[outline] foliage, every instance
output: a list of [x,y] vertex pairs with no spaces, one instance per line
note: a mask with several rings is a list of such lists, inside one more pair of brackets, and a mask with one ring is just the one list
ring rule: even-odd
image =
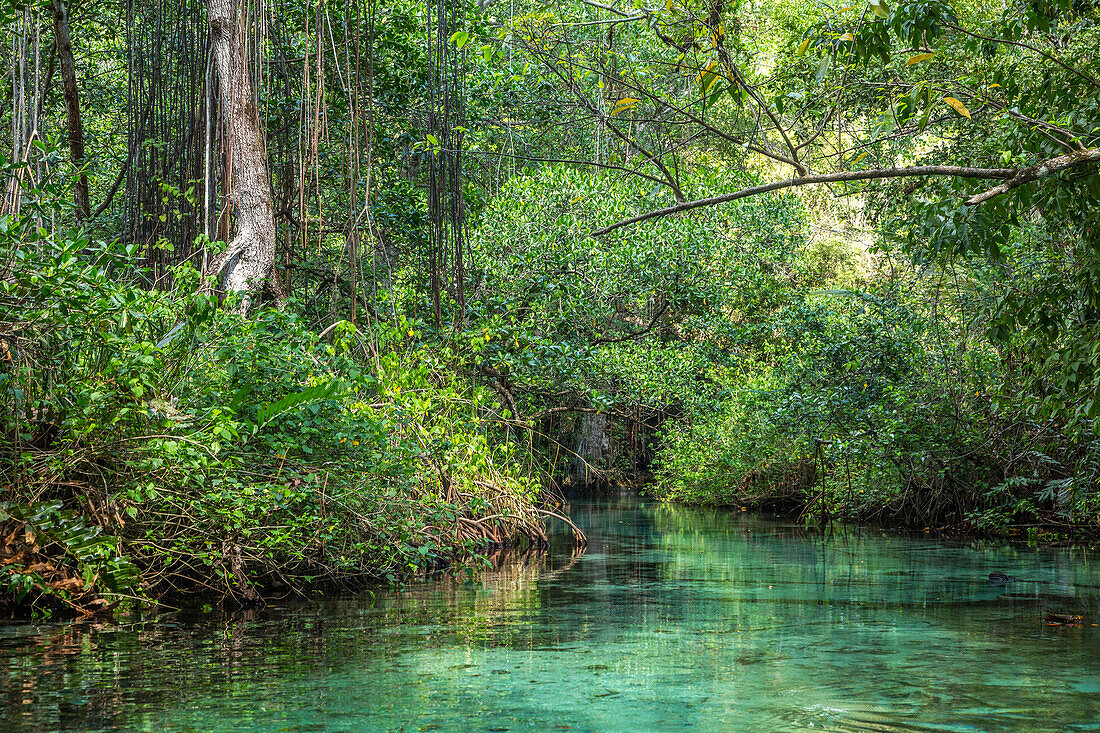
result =
[[689,423],[669,426],[661,468],[659,495],[699,502],[771,507],[800,511],[806,518],[883,518],[912,525],[970,526],[992,531],[1037,521],[1086,526],[1095,518],[1096,494],[1086,489],[1097,481],[1095,466],[1089,462],[1093,440],[1086,432],[1069,439],[1056,423],[1026,420],[1026,412],[999,395],[1006,376],[995,348],[966,322],[920,313],[925,303],[950,297],[917,281],[903,288],[866,292],[830,290],[807,293],[804,300],[775,313],[769,360],[744,359],[738,369],[725,375],[723,408]]
[[[791,176],[792,188],[822,171],[836,172],[835,192],[854,200],[849,210],[802,193],[809,236],[782,280],[733,266],[722,298],[704,286],[692,317],[707,319],[709,328],[690,331],[691,317],[673,321],[677,336],[634,340],[613,357],[652,398],[683,414],[666,425],[660,494],[703,501],[777,501],[817,515],[886,516],[905,522],[1001,529],[1016,522],[1049,522],[1086,530],[1096,525],[1092,447],[1099,401],[1095,368],[1096,110],[1100,93],[1092,57],[1098,25],[1093,4],[1005,2],[994,8],[924,1],[858,4],[839,9],[793,4],[703,6],[684,1],[656,9],[565,9],[515,17],[507,28],[530,64],[526,79],[549,89],[547,97],[574,110],[575,130],[590,124],[596,135],[575,135],[571,153],[639,183],[630,206],[609,206],[620,183],[601,185],[599,214],[572,228],[574,238],[646,212],[668,212],[687,197],[704,206],[722,194],[751,193],[754,182]],[[652,240],[663,255],[654,273],[686,245],[684,279],[700,278],[719,233],[711,223],[738,204],[722,203],[722,214],[700,208],[610,232],[586,257],[600,264],[626,240],[636,247]],[[535,190],[542,217],[523,218],[523,202],[508,201],[512,224],[492,233],[498,245],[519,236],[525,242],[561,210]],[[746,248],[772,266],[791,245],[765,227]],[[848,231],[831,253],[821,229],[838,224]],[[888,258],[866,250],[866,227],[873,226]],[[902,178],[875,188],[842,181],[879,176]],[[677,370],[670,363],[707,378],[660,381]],[[930,178],[906,178],[905,167],[923,165]],[[945,165],[980,171],[972,177],[945,174]],[[560,176],[547,176],[551,190],[570,190]],[[512,281],[540,268],[528,258]],[[1040,164],[1075,160],[1047,174]],[[757,305],[748,319],[737,299]],[[581,332],[587,322],[575,318],[567,330]],[[729,248],[715,259],[738,262]],[[671,344],[681,358],[665,357]]]
[[[695,399],[700,376],[730,348],[731,322],[750,326],[784,299],[784,288],[801,276],[794,255],[802,241],[800,207],[792,198],[760,198],[712,217],[662,221],[644,231],[600,242],[585,236],[594,221],[635,211],[653,201],[638,182],[594,178],[561,168],[549,167],[528,176],[515,178],[489,208],[472,243],[481,286],[474,307],[487,339],[479,349],[479,358],[517,383],[548,392],[564,390],[589,402],[603,395],[608,406],[658,405]],[[720,174],[701,172],[695,186],[723,186]]]
[[[1100,25],[1095,2],[879,0],[836,8],[803,2],[616,4],[309,2],[245,10],[278,231],[279,288],[291,297],[243,320],[220,295],[199,294],[199,265],[223,249],[234,215],[217,151],[222,144],[207,85],[201,4],[155,3],[140,12],[177,23],[154,55],[126,28],[132,3],[69,3],[89,158],[73,161],[60,141],[69,133],[65,100],[49,72],[53,29],[39,2],[11,8],[2,18],[16,40],[0,52],[13,83],[0,90],[0,122],[15,133],[11,159],[0,160],[0,478],[7,492],[0,521],[6,595],[45,608],[54,601],[78,610],[197,589],[247,600],[261,589],[404,575],[522,537],[540,542],[539,504],[561,477],[559,454],[578,451],[586,419],[613,442],[641,441],[658,456],[656,494],[677,500],[787,507],[808,517],[880,518],[994,531],[1043,522],[1068,531],[1096,529],[1100,451],[1100,278],[1096,162],[1100,84],[1094,59]],[[95,215],[82,220],[68,201],[80,173],[89,177]],[[647,457],[618,469],[649,469]]]
[[5,505],[2,528],[8,540],[4,585],[14,599],[46,605],[53,598],[85,612],[104,600],[138,600],[195,588],[248,599],[260,588],[383,577],[396,581],[417,569],[453,562],[492,543],[543,536],[533,517],[537,488],[513,460],[513,450],[482,417],[483,394],[460,379],[439,356],[420,347],[395,327],[363,332],[345,321],[336,325],[331,343],[319,339],[291,309],[266,311],[251,320],[241,319],[194,291],[197,274],[182,265],[174,292],[149,291],[128,282],[132,252],[120,245],[34,232],[34,218],[9,221],[5,252],[17,265],[4,283],[0,328],[4,338],[2,479],[14,501]]

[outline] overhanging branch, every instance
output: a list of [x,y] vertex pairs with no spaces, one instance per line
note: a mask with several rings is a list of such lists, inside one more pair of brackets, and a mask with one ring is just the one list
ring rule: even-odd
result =
[[913,166],[909,167],[855,171],[803,176],[751,187],[727,194],[684,202],[619,221],[591,233],[595,237],[603,236],[617,229],[651,219],[663,217],[697,208],[715,205],[781,189],[828,183],[910,177],[946,177],[988,179],[1003,179],[1007,182],[1016,178],[1026,169],[982,168],[951,166]]
[[1091,162],[1100,161],[1100,148],[1091,148],[1073,152],[1068,154],[1056,157],[1030,167],[1018,170],[1013,177],[984,192],[969,197],[966,202],[969,205],[977,205],[1002,194],[1012,189],[1051,175],[1066,169]]

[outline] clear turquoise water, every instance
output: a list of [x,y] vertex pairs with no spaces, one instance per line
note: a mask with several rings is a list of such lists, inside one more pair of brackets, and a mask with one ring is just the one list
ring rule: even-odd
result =
[[[823,539],[786,523],[651,504],[623,497],[574,509],[592,539],[587,553],[573,558],[566,549],[541,558],[511,558],[473,583],[450,579],[421,583],[406,591],[285,605],[243,615],[165,615],[139,623],[97,626],[29,625],[0,627],[0,730],[283,731],[1049,731],[1100,730],[1100,627],[1050,627],[1042,621],[1047,612],[1084,614],[1091,623],[1100,619],[1100,555],[1083,549],[1031,549],[998,543],[954,543],[855,529]],[[1028,581],[995,587],[986,580],[991,571],[1004,571]]]

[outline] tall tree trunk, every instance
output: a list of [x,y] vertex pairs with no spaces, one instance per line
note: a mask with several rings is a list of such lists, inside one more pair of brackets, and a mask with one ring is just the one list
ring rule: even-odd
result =
[[229,146],[230,200],[235,206],[237,217],[237,234],[225,251],[211,260],[206,273],[206,289],[212,288],[219,275],[225,272],[224,289],[240,294],[239,311],[246,314],[256,296],[266,284],[280,301],[283,295],[281,287],[273,276],[276,248],[276,234],[266,156],[260,132],[258,111],[252,94],[250,74],[243,51],[240,7],[238,0],[209,0],[208,11],[211,29],[210,39],[217,68],[223,126]]
[[[51,0],[50,7],[54,22],[56,48],[62,74],[63,94],[66,104],[67,122],[70,153],[73,164],[79,169],[84,164],[85,152],[74,57],[72,49],[67,10],[62,0]],[[90,217],[90,206],[87,176],[81,173],[74,187],[74,198],[78,216],[83,220]]]

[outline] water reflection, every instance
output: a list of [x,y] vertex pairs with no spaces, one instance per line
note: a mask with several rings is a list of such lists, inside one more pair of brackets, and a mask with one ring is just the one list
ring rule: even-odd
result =
[[[1031,549],[995,543],[947,543],[870,531],[843,531],[824,539],[787,523],[617,499],[574,509],[591,542],[585,555],[570,554],[571,540],[563,533],[560,553],[498,557],[496,566],[472,583],[456,577],[422,583],[403,592],[321,600],[228,617],[165,615],[144,622],[108,626],[22,626],[0,629],[0,730],[277,730],[304,731],[372,730],[804,730],[809,727],[843,731],[979,730],[984,731],[1094,730],[1100,728],[1100,635],[1095,627],[1047,627],[1045,612],[1081,614],[1094,623],[1100,616],[1098,555],[1081,549]],[[996,586],[987,579],[991,571],[1006,571],[1022,581]]]

